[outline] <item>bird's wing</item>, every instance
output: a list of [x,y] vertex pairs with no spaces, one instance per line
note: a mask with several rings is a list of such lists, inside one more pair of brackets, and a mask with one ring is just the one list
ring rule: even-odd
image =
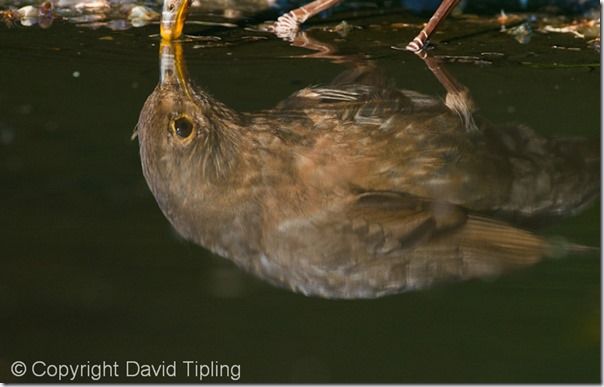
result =
[[300,90],[283,101],[277,106],[276,111],[306,111],[310,114],[337,117],[343,120],[356,121],[361,124],[380,125],[395,113],[413,113],[437,109],[442,109],[444,105],[440,99],[411,91],[398,89],[392,81],[385,77],[383,73],[375,66],[370,63],[357,63],[355,66],[343,72],[326,85],[312,86]]
[[461,206],[397,192],[370,192],[358,195],[345,211],[344,224],[364,241],[375,240],[377,230],[379,243],[373,245],[370,251],[372,256],[378,259],[405,256],[433,255],[434,260],[448,261],[452,258],[459,259],[479,259],[478,250],[484,255],[484,261],[494,259],[494,264],[501,267],[509,267],[535,262],[536,256],[543,253],[544,242],[540,238],[531,233],[498,221],[469,214]]
[[373,192],[360,194],[345,205],[308,216],[284,220],[264,237],[268,258],[286,284],[302,292],[330,297],[373,297],[407,290],[427,287],[440,282],[492,276],[506,270],[534,263],[546,253],[546,245],[542,239],[530,233],[496,221],[469,215],[460,207],[394,192]]
[[411,91],[398,89],[392,81],[386,78],[378,68],[370,63],[357,63],[355,66],[340,74],[328,84],[307,87],[296,92],[278,104],[272,113],[284,117],[296,117],[305,116],[314,122],[323,124],[330,120],[336,120],[340,123],[352,123],[365,126],[381,126],[396,114],[409,114],[441,111],[446,108],[441,99]]
[[389,120],[394,114],[411,114],[427,112],[443,112],[444,106],[440,100],[414,92],[402,90],[376,87],[363,84],[348,84],[335,87],[329,85],[309,87],[300,90],[280,103],[272,113],[290,116],[302,113],[313,121],[323,123],[327,120],[336,120],[340,123],[352,122],[359,125],[380,126]]

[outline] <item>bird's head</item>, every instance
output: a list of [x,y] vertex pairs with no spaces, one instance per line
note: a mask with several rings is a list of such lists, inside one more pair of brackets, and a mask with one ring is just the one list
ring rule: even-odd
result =
[[[200,206],[217,199],[234,178],[235,167],[238,161],[239,131],[238,115],[190,84],[182,58],[182,49],[180,45],[163,43],[160,50],[161,68],[160,81],[145,103],[139,117],[137,128],[143,172],[149,186],[162,210],[175,226],[186,223],[178,220],[189,213],[201,212]],[[179,230],[184,234],[191,234],[185,230]]]
[[160,29],[161,36],[163,40],[169,41],[177,39],[182,35],[182,33],[186,17],[190,6],[191,0],[164,0],[161,18]]

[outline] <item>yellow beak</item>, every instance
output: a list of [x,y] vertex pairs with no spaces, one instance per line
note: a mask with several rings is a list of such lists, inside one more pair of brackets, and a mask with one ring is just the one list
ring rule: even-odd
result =
[[160,28],[160,32],[162,39],[168,41],[178,39],[182,34],[183,29],[188,10],[190,4],[190,0],[164,0]]

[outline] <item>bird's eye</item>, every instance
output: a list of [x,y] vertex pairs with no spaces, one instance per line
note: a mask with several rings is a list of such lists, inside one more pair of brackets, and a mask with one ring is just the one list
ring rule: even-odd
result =
[[184,116],[182,116],[174,120],[172,124],[174,133],[180,137],[184,139],[188,138],[193,132],[193,124],[190,119]]
[[170,5],[169,3],[168,10],[171,12],[174,10],[175,6],[172,2]]

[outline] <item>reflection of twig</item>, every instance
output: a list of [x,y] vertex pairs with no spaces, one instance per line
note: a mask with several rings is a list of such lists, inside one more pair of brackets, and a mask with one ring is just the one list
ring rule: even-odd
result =
[[602,65],[599,63],[573,64],[562,64],[558,63],[548,64],[544,64],[528,62],[519,62],[523,65],[529,66],[533,68],[557,69],[580,68],[586,68],[591,69],[598,68]]
[[185,22],[185,24],[189,25],[190,24],[208,26],[218,26],[220,27],[235,28],[240,26],[238,24],[222,22],[201,21],[190,20]]
[[[494,32],[500,32],[502,27],[498,25],[498,26],[462,35],[456,36],[442,40],[440,41],[443,43],[450,43],[455,41],[462,40],[482,35]],[[518,26],[526,22],[526,19],[522,19],[505,25],[506,28],[510,28]]]
[[480,58],[476,56],[455,56],[443,55],[439,55],[435,57],[444,62],[452,63],[450,62],[459,63],[466,63],[478,65],[489,65],[493,63],[493,62],[486,60]]
[[561,27],[559,28],[548,25],[546,25],[543,29],[543,31],[549,32],[566,33],[570,33],[574,35],[579,38],[585,38],[585,35],[576,30],[576,27],[574,26]]

